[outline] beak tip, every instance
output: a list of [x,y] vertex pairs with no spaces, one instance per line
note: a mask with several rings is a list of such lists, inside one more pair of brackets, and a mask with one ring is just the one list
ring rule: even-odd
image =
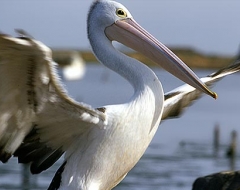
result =
[[211,96],[215,99],[219,98],[218,97],[217,93],[213,92],[211,92]]

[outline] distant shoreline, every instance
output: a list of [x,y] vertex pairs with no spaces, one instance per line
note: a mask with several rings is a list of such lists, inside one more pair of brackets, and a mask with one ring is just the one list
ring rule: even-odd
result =
[[[234,61],[235,57],[227,56],[206,55],[199,52],[195,50],[188,48],[171,48],[171,50],[185,62],[189,67],[194,68],[207,69],[212,69],[221,68],[226,66],[230,64]],[[60,49],[53,49],[53,59],[58,60],[60,60],[62,56],[66,57],[70,56],[72,52],[77,52],[83,59],[86,63],[92,62],[97,62],[97,60],[91,51],[86,50],[82,50]],[[136,52],[127,52],[129,53],[125,53],[130,56],[139,60],[149,66],[155,66],[155,63],[154,63],[150,60],[142,55]],[[62,61],[59,61],[60,66],[62,63]],[[68,63],[63,63],[66,64]]]

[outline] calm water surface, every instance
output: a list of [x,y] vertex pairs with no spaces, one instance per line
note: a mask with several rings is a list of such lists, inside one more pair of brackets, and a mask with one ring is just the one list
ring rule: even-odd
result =
[[[235,171],[240,169],[239,154],[239,150],[234,165],[225,157],[225,153],[230,141],[230,135],[233,130],[240,132],[239,115],[240,117],[240,89],[239,84],[240,78],[240,74],[235,74],[224,79],[217,84],[213,89],[220,95],[217,100],[204,96],[185,111],[183,115],[179,118],[169,120],[162,122],[152,142],[143,157],[122,182],[115,190],[148,190],[152,189],[161,190],[190,190],[194,180],[198,177],[221,171],[229,170],[234,167]],[[99,106],[127,101],[133,92],[131,86],[122,78],[99,65],[88,65],[86,76],[80,81],[64,81],[71,96],[78,100],[95,106]],[[30,175],[24,169],[25,166],[17,164],[17,160],[13,158],[6,164],[0,163],[0,189],[19,189],[23,190],[32,189],[47,189],[50,182],[57,169],[61,165],[62,159],[47,171],[37,176],[23,177]],[[161,81],[166,92],[182,84],[179,80],[176,79],[166,72],[159,69],[154,69]],[[219,150],[216,154],[213,144],[213,132],[215,124],[220,126],[220,145]],[[212,72],[205,70],[195,70],[199,76],[204,76]]]

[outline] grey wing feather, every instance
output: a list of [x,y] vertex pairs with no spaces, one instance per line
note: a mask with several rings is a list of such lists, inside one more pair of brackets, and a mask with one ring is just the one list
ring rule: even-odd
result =
[[105,114],[98,110],[94,109],[87,105],[82,103],[78,103],[68,96],[58,77],[54,62],[52,61],[51,50],[39,41],[34,40],[27,36],[16,38],[6,35],[0,33],[0,161],[5,162],[14,154],[18,156],[20,161],[25,162],[31,161],[33,173],[38,173],[46,169],[58,159],[62,154],[74,141],[76,136],[86,133],[94,127],[100,127],[106,123]]
[[[12,40],[10,36],[0,34],[0,39],[0,159],[5,163],[11,155],[19,145],[23,139],[31,129],[35,114],[34,111],[34,106],[35,104],[31,88],[32,68],[33,57],[37,56],[34,48],[31,48],[31,44],[28,40],[16,39]],[[31,49],[33,51],[29,53]]]
[[[202,94],[203,93],[188,85],[183,85],[165,94],[164,110],[163,111],[162,120],[178,117],[182,114],[185,108],[191,105],[194,101],[195,100],[201,97]],[[238,59],[231,65],[221,69],[216,72],[213,73],[206,77],[200,79],[206,84],[206,85],[210,87],[213,85],[222,78],[226,76],[234,73],[239,71],[240,69],[240,59]]]

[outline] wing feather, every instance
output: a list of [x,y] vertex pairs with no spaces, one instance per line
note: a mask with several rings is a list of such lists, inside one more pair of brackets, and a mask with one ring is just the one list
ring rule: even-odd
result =
[[[199,99],[202,94],[201,92],[190,86],[186,84],[179,87],[165,94],[164,108],[162,118],[162,120],[178,117],[183,113],[184,109],[194,103],[194,100]],[[238,59],[231,65],[221,69],[216,72],[213,73],[206,77],[200,79],[205,83],[209,87],[213,85],[222,78],[226,76],[234,73],[239,71],[240,69],[240,59]]]
[[[83,103],[79,103],[69,97],[58,77],[56,70],[56,64],[53,62],[50,49],[43,44],[29,37],[15,38],[6,35],[0,34],[0,160],[5,163],[13,154],[18,157],[19,161],[24,163],[31,162],[31,169],[32,173],[38,173],[50,167],[55,161],[59,159],[64,152],[81,136],[85,136],[94,128],[98,127],[100,128],[107,124],[107,119],[105,113],[99,109],[95,109]],[[190,104],[202,94],[188,85],[184,85],[166,94],[162,120],[178,116],[182,113],[184,108]],[[226,75],[231,74],[240,70],[240,60],[234,64],[202,79],[208,86],[212,85]]]
[[55,64],[52,59],[51,50],[40,42],[26,36],[19,38],[15,38],[4,34],[0,34],[0,126],[0,160],[5,163],[15,152],[15,156],[18,156],[20,162],[32,162],[31,169],[33,173],[38,173],[50,167],[64,152],[74,141],[77,137],[82,135],[95,127],[102,127],[106,122],[106,118],[104,113],[91,107],[83,103],[79,103],[69,97],[58,77]]
[[31,49],[31,45],[29,41],[18,39],[14,39],[9,36],[5,35],[0,35],[0,103],[0,159],[5,163],[22,141],[26,134],[30,131],[34,117],[34,112],[33,108],[34,104],[31,96],[30,83],[29,84],[30,76],[30,66],[32,63],[32,59],[35,55],[35,52],[29,53]]

